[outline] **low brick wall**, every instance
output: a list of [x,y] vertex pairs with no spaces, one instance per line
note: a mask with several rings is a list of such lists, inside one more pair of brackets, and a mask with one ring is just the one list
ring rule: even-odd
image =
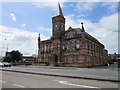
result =
[[32,63],[13,63],[12,65],[14,66],[23,65],[32,65]]
[[32,63],[33,66],[48,66],[48,64],[46,63]]

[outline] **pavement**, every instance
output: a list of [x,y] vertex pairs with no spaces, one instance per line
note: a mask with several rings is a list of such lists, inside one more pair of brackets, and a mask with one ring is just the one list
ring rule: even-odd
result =
[[14,66],[10,67],[0,68],[0,70],[14,72],[25,73],[32,74],[43,75],[54,76],[65,77],[74,78],[85,79],[96,80],[105,81],[116,82],[120,82],[120,80],[118,78],[118,69],[109,69],[103,68],[105,69],[101,68],[103,69],[95,68],[81,68],[65,67],[60,67],[44,66],[38,66],[40,67],[32,66]]

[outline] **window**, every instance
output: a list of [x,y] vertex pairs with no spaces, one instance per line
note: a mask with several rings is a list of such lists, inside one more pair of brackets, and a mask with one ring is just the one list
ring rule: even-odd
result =
[[88,51],[90,47],[89,46],[89,41],[87,41],[87,45]]
[[51,45],[49,45],[49,51],[51,51]]
[[67,35],[68,40],[69,38],[73,38],[74,37],[74,33],[73,32],[69,32]]
[[70,47],[70,42],[68,42],[67,44],[67,48],[69,51]]
[[48,43],[48,46],[47,51],[49,51],[49,47],[50,48]]
[[48,56],[48,62],[51,62],[51,56]]
[[46,44],[44,47],[44,52],[46,52]]
[[56,45],[56,49],[58,52],[59,47],[58,49],[59,42],[57,42]]
[[76,63],[78,62],[78,54],[74,54],[73,57],[73,62]]
[[44,61],[44,57],[41,57],[41,61],[43,62]]
[[75,44],[73,40],[72,43],[72,49],[75,49]]
[[65,45],[63,43],[63,50],[65,50]]
[[64,62],[67,63],[68,63],[68,55],[64,55]]
[[64,25],[61,25],[61,28],[64,28]]
[[44,47],[43,45],[42,50],[44,53]]
[[63,42],[63,50],[66,50],[67,48],[67,42]]
[[73,56],[73,62],[75,62],[75,53]]
[[48,50],[48,45],[46,45],[46,53]]
[[76,42],[76,49],[79,49],[80,47],[80,41],[78,39]]

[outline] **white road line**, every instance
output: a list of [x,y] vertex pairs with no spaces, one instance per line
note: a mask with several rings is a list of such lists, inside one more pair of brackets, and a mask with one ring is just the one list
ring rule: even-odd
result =
[[73,84],[67,81],[63,81],[55,80],[53,81],[57,81],[62,84],[68,85],[81,87],[86,88],[99,88],[101,87],[96,87],[84,85]]
[[25,88],[25,86],[20,85],[16,84],[12,84],[19,87]]
[[7,82],[0,80],[0,82],[4,83],[8,83]]

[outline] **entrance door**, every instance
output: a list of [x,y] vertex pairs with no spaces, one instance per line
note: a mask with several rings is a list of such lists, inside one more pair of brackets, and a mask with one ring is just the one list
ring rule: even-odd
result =
[[55,66],[58,66],[58,57],[55,53],[54,55],[54,58]]

